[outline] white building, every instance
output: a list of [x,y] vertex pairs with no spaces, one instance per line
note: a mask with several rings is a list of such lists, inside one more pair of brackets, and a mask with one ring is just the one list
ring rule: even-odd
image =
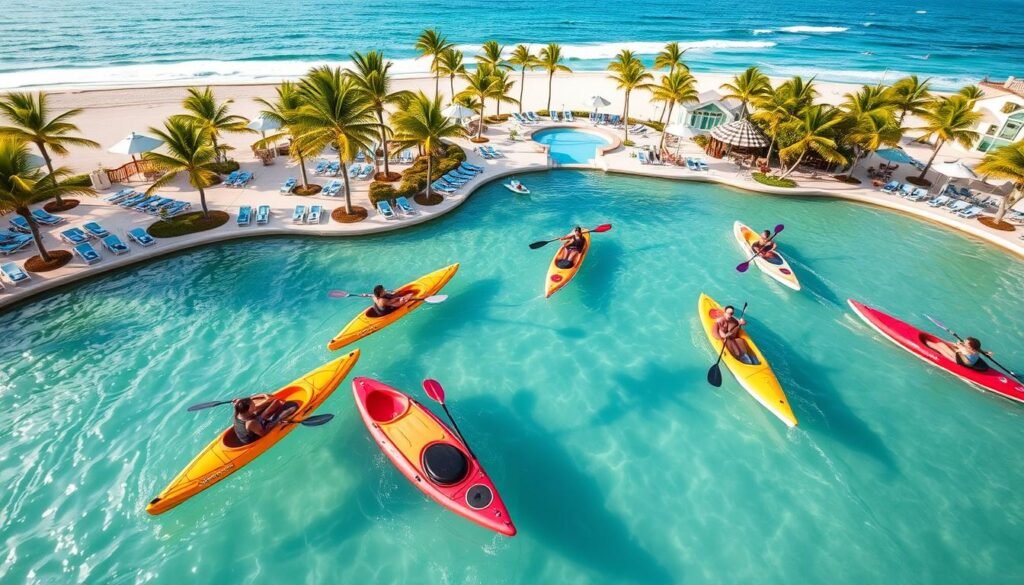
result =
[[985,95],[977,101],[974,109],[983,115],[976,130],[982,137],[972,148],[972,152],[986,152],[1024,139],[1024,81],[1010,77],[1003,83],[984,81],[979,84]]
[[725,99],[718,91],[710,90],[699,94],[697,103],[677,106],[677,111],[671,123],[680,124],[692,130],[693,134],[703,134],[720,125],[735,121],[739,118],[741,110],[741,101],[733,99]]

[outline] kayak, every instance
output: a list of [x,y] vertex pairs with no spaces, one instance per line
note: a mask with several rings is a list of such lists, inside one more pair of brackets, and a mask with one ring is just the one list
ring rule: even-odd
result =
[[[777,250],[769,259],[759,255],[753,261],[759,269],[773,279],[794,290],[799,291],[801,286],[795,274],[783,256]],[[755,254],[751,245],[759,239],[759,235],[741,222],[735,221],[733,230],[734,235],[744,252],[750,255]]]
[[[397,321],[423,304],[423,301],[412,301],[382,316],[377,316],[372,306],[362,311],[339,332],[327,345],[329,350],[334,351],[365,337]],[[411,282],[404,285],[395,291],[398,295],[412,293],[417,298],[424,298],[435,294],[449,282],[459,268],[460,264],[456,263],[425,275]]]
[[410,396],[375,380],[359,377],[353,379],[353,390],[356,403],[365,424],[376,444],[407,479],[428,496],[447,509],[477,524],[506,536],[515,536],[516,529],[496,488],[479,463],[459,437],[425,407]]
[[515,193],[520,194],[531,194],[530,190],[524,186],[521,182],[514,180],[504,185],[507,189]]
[[[275,426],[263,437],[247,445],[239,444],[233,427],[229,427],[200,452],[159,494],[148,503],[146,510],[149,514],[156,515],[166,512],[229,476],[269,449],[299,425],[295,424],[280,424]],[[283,401],[294,401],[300,405],[291,420],[299,421],[306,418],[324,402],[341,383],[358,360],[360,353],[357,349],[344,356],[334,360],[308,373],[275,392],[273,396]]]
[[927,344],[952,344],[885,313],[849,298],[848,303],[855,313],[874,329],[894,343],[921,359],[959,378],[969,384],[1019,402],[1024,402],[1024,385],[986,363],[984,370],[964,366],[948,358]]
[[573,266],[565,269],[560,268],[555,264],[562,248],[561,245],[553,258],[548,271],[545,282],[545,298],[549,297],[562,288],[574,277],[583,263],[589,251],[590,245],[591,237],[589,232],[584,232],[583,236],[585,241],[584,248],[577,263]]
[[[741,336],[746,342],[759,363],[755,365],[746,364],[737,359],[727,350],[722,354],[722,361],[731,372],[742,387],[764,407],[788,426],[793,427],[797,425],[797,420],[781,386],[771,367],[749,335],[744,329]],[[722,310],[719,304],[703,292],[699,297],[698,308],[701,323],[716,353],[722,350],[723,344],[714,334],[714,321],[721,316]]]

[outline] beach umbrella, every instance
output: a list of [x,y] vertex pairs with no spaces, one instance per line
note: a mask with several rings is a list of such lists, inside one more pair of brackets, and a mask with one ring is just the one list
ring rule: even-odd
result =
[[262,116],[250,122],[247,126],[249,129],[260,132],[265,139],[265,132],[268,131],[280,129],[281,125],[280,121]]
[[45,160],[41,156],[29,153],[27,156],[27,161],[31,168],[33,169],[45,166]]
[[948,178],[942,188],[938,193],[944,193],[952,179],[965,179],[970,180],[977,179],[978,175],[969,167],[959,160],[952,160],[933,164],[930,169]]
[[607,106],[611,104],[610,101],[600,96],[595,95],[586,100],[587,105],[593,108],[595,114],[599,108]]
[[478,113],[475,111],[460,104],[455,104],[453,103],[442,110],[442,115],[450,119],[456,119],[460,120],[473,117]]
[[163,141],[149,136],[132,132],[131,134],[109,148],[108,152],[119,154],[124,154],[131,155],[133,161],[137,160],[135,155],[151,151],[163,144]]
[[709,134],[716,140],[732,147],[747,148],[763,148],[768,146],[769,142],[762,132],[753,123],[746,119],[742,119],[730,123],[717,126]]
[[681,123],[675,123],[666,126],[664,132],[670,135],[672,135],[681,139],[677,142],[676,155],[678,155],[681,148],[682,140],[685,139],[689,139],[693,137],[697,134],[693,128]]
[[893,162],[900,164],[907,164],[911,163],[915,160],[901,148],[889,148],[875,151],[875,154],[886,161]]

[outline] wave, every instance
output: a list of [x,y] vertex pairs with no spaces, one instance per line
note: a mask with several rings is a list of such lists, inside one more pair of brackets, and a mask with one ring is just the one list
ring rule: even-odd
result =
[[751,31],[753,35],[758,36],[756,35],[770,34],[775,32],[774,29],[755,29]]
[[[579,60],[613,59],[621,50],[629,50],[639,55],[655,55],[663,49],[667,42],[614,42],[612,43],[577,44],[565,44],[561,46],[562,54],[566,59]],[[698,41],[678,41],[681,47],[690,51],[699,52],[735,51],[772,48],[777,44],[771,41],[747,41],[712,39]],[[456,48],[470,55],[475,54],[479,51],[479,45],[458,45]],[[506,49],[506,54],[510,53],[515,44],[510,42]],[[535,52],[541,48],[542,44],[536,44],[531,46]]]
[[818,26],[798,25],[779,28],[779,32],[801,34],[823,34],[838,33],[848,31],[849,27],[833,26]]
[[914,13],[919,14],[927,14],[927,10],[918,10]]
[[[889,69],[883,72],[876,70],[825,70],[814,67],[775,67],[765,64],[762,68],[767,74],[775,76],[796,76],[807,77],[816,76],[817,80],[845,83],[872,84],[881,82],[886,83],[891,83],[900,78],[913,74],[912,72]],[[934,88],[941,91],[955,91],[964,86],[978,81],[977,77],[959,76],[943,76],[935,75],[929,77]]]

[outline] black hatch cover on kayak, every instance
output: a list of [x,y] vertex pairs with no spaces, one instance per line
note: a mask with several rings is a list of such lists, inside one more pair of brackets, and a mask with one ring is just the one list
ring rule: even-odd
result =
[[478,484],[471,487],[466,494],[466,500],[468,505],[474,509],[479,510],[487,507],[491,502],[493,498],[493,494],[489,487],[481,484]]
[[424,469],[431,480],[442,485],[453,485],[464,479],[468,472],[468,461],[460,449],[445,443],[436,443],[427,447],[422,455]]

